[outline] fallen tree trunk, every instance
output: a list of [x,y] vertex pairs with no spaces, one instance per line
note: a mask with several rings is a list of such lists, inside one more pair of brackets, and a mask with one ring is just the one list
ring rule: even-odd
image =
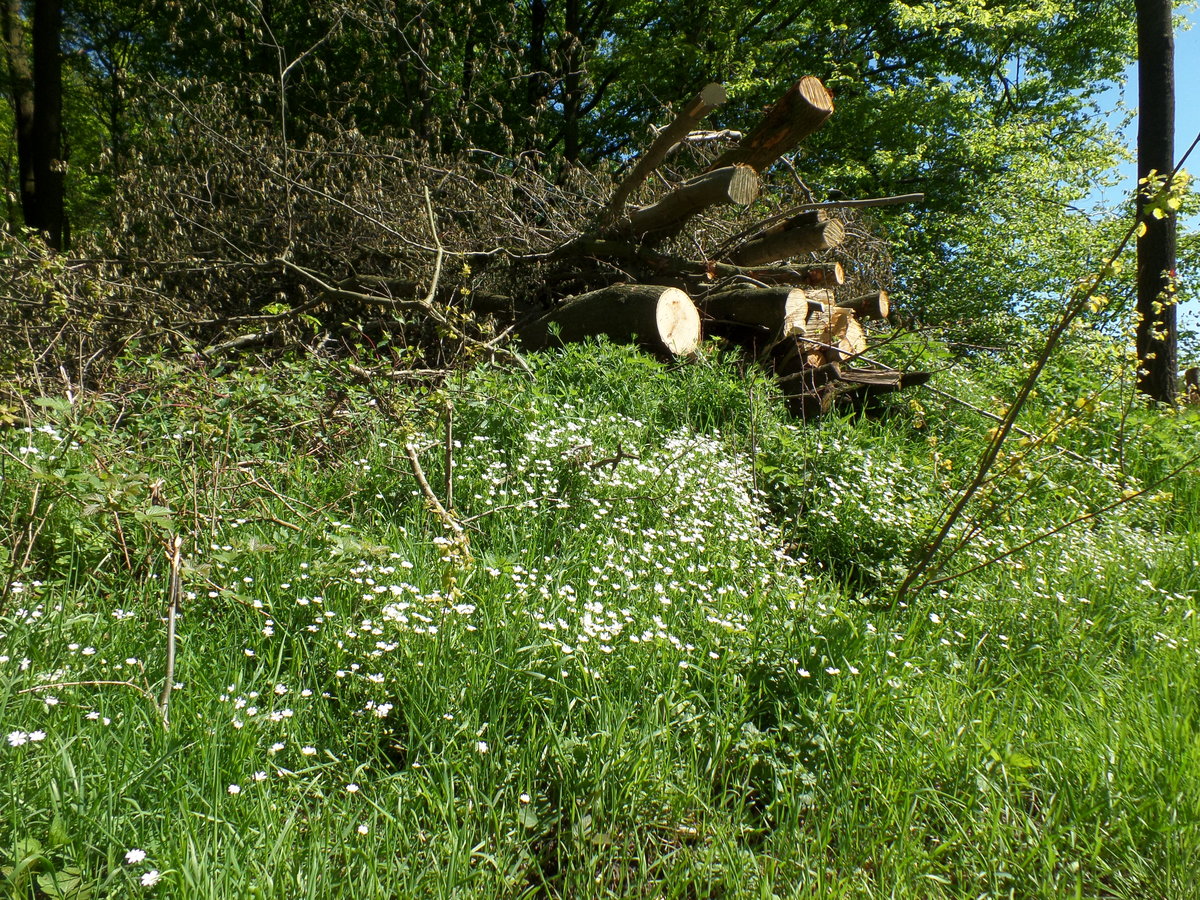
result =
[[682,183],[671,193],[658,202],[630,213],[626,220],[617,226],[617,231],[633,236],[646,236],[656,232],[659,239],[679,231],[689,218],[712,206],[733,203],[744,207],[757,198],[760,190],[760,180],[755,170],[747,166],[735,165],[714,170]]
[[830,291],[783,287],[763,288],[745,285],[712,292],[704,297],[700,304],[703,311],[714,319],[744,325],[756,326],[782,334],[796,323],[802,328],[814,307],[824,308],[824,304],[831,300]]
[[834,107],[831,96],[820,80],[811,76],[804,76],[777,101],[753,130],[748,133],[738,145],[720,156],[712,165],[712,169],[738,164],[748,165],[761,172],[784,154],[795,148],[800,142],[820,128],[833,112]]
[[534,349],[582,340],[588,337],[602,334],[620,342],[636,342],[654,352],[675,356],[692,354],[699,347],[701,327],[698,311],[687,294],[677,288],[648,285],[620,284],[568,299],[563,305],[522,329],[520,338],[527,347]]
[[817,252],[827,250],[837,246],[844,240],[845,230],[840,221],[833,219],[818,221],[797,217],[798,221],[790,220],[781,228],[761,233],[742,244],[730,253],[727,258],[730,263],[739,266],[753,266],[790,258],[805,252]]

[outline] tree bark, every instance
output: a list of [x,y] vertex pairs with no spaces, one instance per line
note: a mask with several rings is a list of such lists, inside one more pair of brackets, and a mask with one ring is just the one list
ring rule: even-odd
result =
[[[1154,400],[1164,403],[1175,403],[1177,368],[1177,329],[1174,280],[1176,261],[1176,220],[1172,210],[1162,218],[1144,217],[1148,198],[1140,186],[1137,203],[1138,219],[1146,224],[1137,244],[1138,321],[1137,348],[1139,363],[1138,388]],[[1136,0],[1139,72],[1138,181],[1155,172],[1160,176],[1170,176],[1174,163],[1174,45],[1171,0]]]
[[798,221],[783,223],[783,228],[775,228],[751,238],[729,254],[728,261],[737,266],[753,266],[790,258],[804,252],[820,252],[837,246],[845,239],[845,231],[840,221],[833,219],[811,221],[810,217],[797,217]]
[[692,354],[699,345],[701,334],[700,317],[692,301],[683,291],[669,287],[622,284],[595,291],[569,299],[560,307],[523,329],[520,334],[524,344],[532,349],[579,341],[602,334],[621,342],[636,342],[654,352],[674,356]]
[[660,133],[646,152],[637,162],[629,174],[618,187],[610,201],[606,214],[609,220],[617,218],[621,213],[627,199],[663,161],[674,147],[688,135],[702,119],[726,101],[725,87],[716,83],[709,83],[684,108],[669,126]]
[[36,199],[37,223],[27,223],[43,231],[51,247],[63,250],[65,225],[64,194],[64,178],[65,162],[62,158],[61,120],[62,116],[62,59],[61,48],[62,10],[60,0],[36,0],[33,17],[33,67],[34,87],[33,132],[33,162]]
[[657,232],[660,239],[667,233],[676,233],[688,219],[711,206],[731,203],[748,206],[758,195],[760,187],[758,175],[752,168],[738,165],[715,170],[684,182],[660,201],[632,212],[616,229],[637,237]]
[[36,187],[34,168],[34,90],[33,71],[28,50],[20,0],[2,0],[1,9],[5,55],[10,77],[10,91],[13,102],[18,160],[18,175],[20,200],[24,221],[32,227],[37,220]]
[[834,108],[831,96],[819,79],[806,75],[788,90],[764,116],[757,126],[735,147],[720,156],[712,165],[712,169],[738,164],[748,165],[760,172],[821,127],[830,116]]

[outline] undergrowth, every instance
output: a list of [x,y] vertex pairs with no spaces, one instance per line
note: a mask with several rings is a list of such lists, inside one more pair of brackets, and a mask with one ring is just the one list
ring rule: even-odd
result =
[[[0,614],[0,858],[13,897],[903,897],[1191,897],[1200,842],[1199,510],[1194,474],[890,608],[889,589],[965,477],[990,423],[929,395],[895,401],[883,421],[855,417],[802,426],[788,420],[768,383],[713,354],[671,369],[628,349],[596,344],[532,359],[532,373],[477,370],[434,392],[353,380],[310,361],[220,375],[161,359],[126,362],[110,393],[41,399],[36,422],[0,433],[0,570],[5,576]],[[946,571],[962,571],[1154,481],[1186,452],[1196,421],[1102,404],[1015,452],[960,534],[964,545]],[[183,597],[169,729],[161,718],[170,545],[184,538]],[[446,410],[454,439],[451,521],[433,516],[407,455],[412,446],[431,489],[447,500]],[[1145,427],[1154,437],[1136,449],[1118,439]],[[986,405],[987,373],[981,369],[970,399]]]

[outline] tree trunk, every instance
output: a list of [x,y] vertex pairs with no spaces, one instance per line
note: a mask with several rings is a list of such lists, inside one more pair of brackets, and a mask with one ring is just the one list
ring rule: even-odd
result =
[[[1137,330],[1137,348],[1139,363],[1138,385],[1140,390],[1156,401],[1173,404],[1176,398],[1177,334],[1174,278],[1176,262],[1176,223],[1174,213],[1169,210],[1163,218],[1143,217],[1147,199],[1144,189],[1138,189],[1137,218],[1145,223],[1145,230],[1137,242],[1138,323]],[[1138,178],[1144,180],[1152,171],[1168,177],[1173,169],[1174,147],[1174,48],[1171,0],[1136,0],[1139,65]]]
[[61,47],[62,13],[60,0],[36,0],[33,17],[33,66],[34,88],[33,131],[33,162],[36,199],[37,223],[28,223],[44,233],[50,246],[56,249],[63,249],[65,222],[64,199],[64,178],[65,162],[62,157],[61,113],[62,109],[62,60]]
[[627,342],[635,341],[650,350],[668,355],[688,355],[699,347],[701,331],[699,314],[687,294],[677,288],[642,285],[616,285],[569,299],[560,307],[523,329],[520,336],[525,345],[533,349],[583,340],[588,337],[603,334],[616,341]]
[[804,252],[819,252],[838,246],[845,238],[844,226],[837,220],[808,215],[799,217],[751,238],[729,254],[728,261],[739,266],[753,266],[790,258]]
[[580,31],[581,20],[580,7],[581,0],[566,0],[565,19],[565,31],[561,53],[564,68],[562,84],[563,136],[564,157],[568,163],[578,162],[580,146],[580,122],[582,102],[582,81],[583,47]]
[[6,61],[10,77],[10,90],[13,102],[18,160],[19,193],[23,217],[28,226],[37,221],[36,188],[34,169],[34,100],[33,71],[26,42],[26,35],[21,13],[21,0],[0,0]]
[[745,166],[732,166],[713,171],[686,181],[657,203],[634,211],[617,229],[636,236],[656,233],[657,238],[677,232],[690,217],[714,205],[732,203],[744,206],[756,199],[760,189],[759,178],[752,168]]
[[736,164],[748,165],[760,172],[821,127],[834,110],[831,96],[820,80],[811,76],[806,76],[798,81],[765,115],[755,128],[735,147],[720,156],[710,168],[718,168]]

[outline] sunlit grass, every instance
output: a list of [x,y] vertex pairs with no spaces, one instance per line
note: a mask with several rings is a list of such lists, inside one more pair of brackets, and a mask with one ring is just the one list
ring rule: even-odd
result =
[[[427,510],[403,448],[415,445],[431,485],[445,494],[440,398],[344,384],[306,367],[211,381],[164,366],[132,373],[124,397],[50,404],[33,430],[2,433],[7,583],[0,639],[0,853],[13,896],[514,897],[1192,897],[1200,845],[1200,681],[1196,534],[1143,508],[1124,510],[887,610],[885,589],[957,480],[980,423],[838,422],[800,428],[788,422],[762,382],[748,384],[711,358],[673,373],[629,350],[600,346],[535,361],[535,376],[481,373],[454,386],[454,513],[466,531],[461,543]],[[1059,460],[1020,478],[1019,498],[989,511],[962,558],[967,565],[1127,487],[1105,474]],[[169,730],[156,705],[164,675],[168,535],[186,538],[183,608]],[[1157,507],[1189,521],[1187,488]]]

